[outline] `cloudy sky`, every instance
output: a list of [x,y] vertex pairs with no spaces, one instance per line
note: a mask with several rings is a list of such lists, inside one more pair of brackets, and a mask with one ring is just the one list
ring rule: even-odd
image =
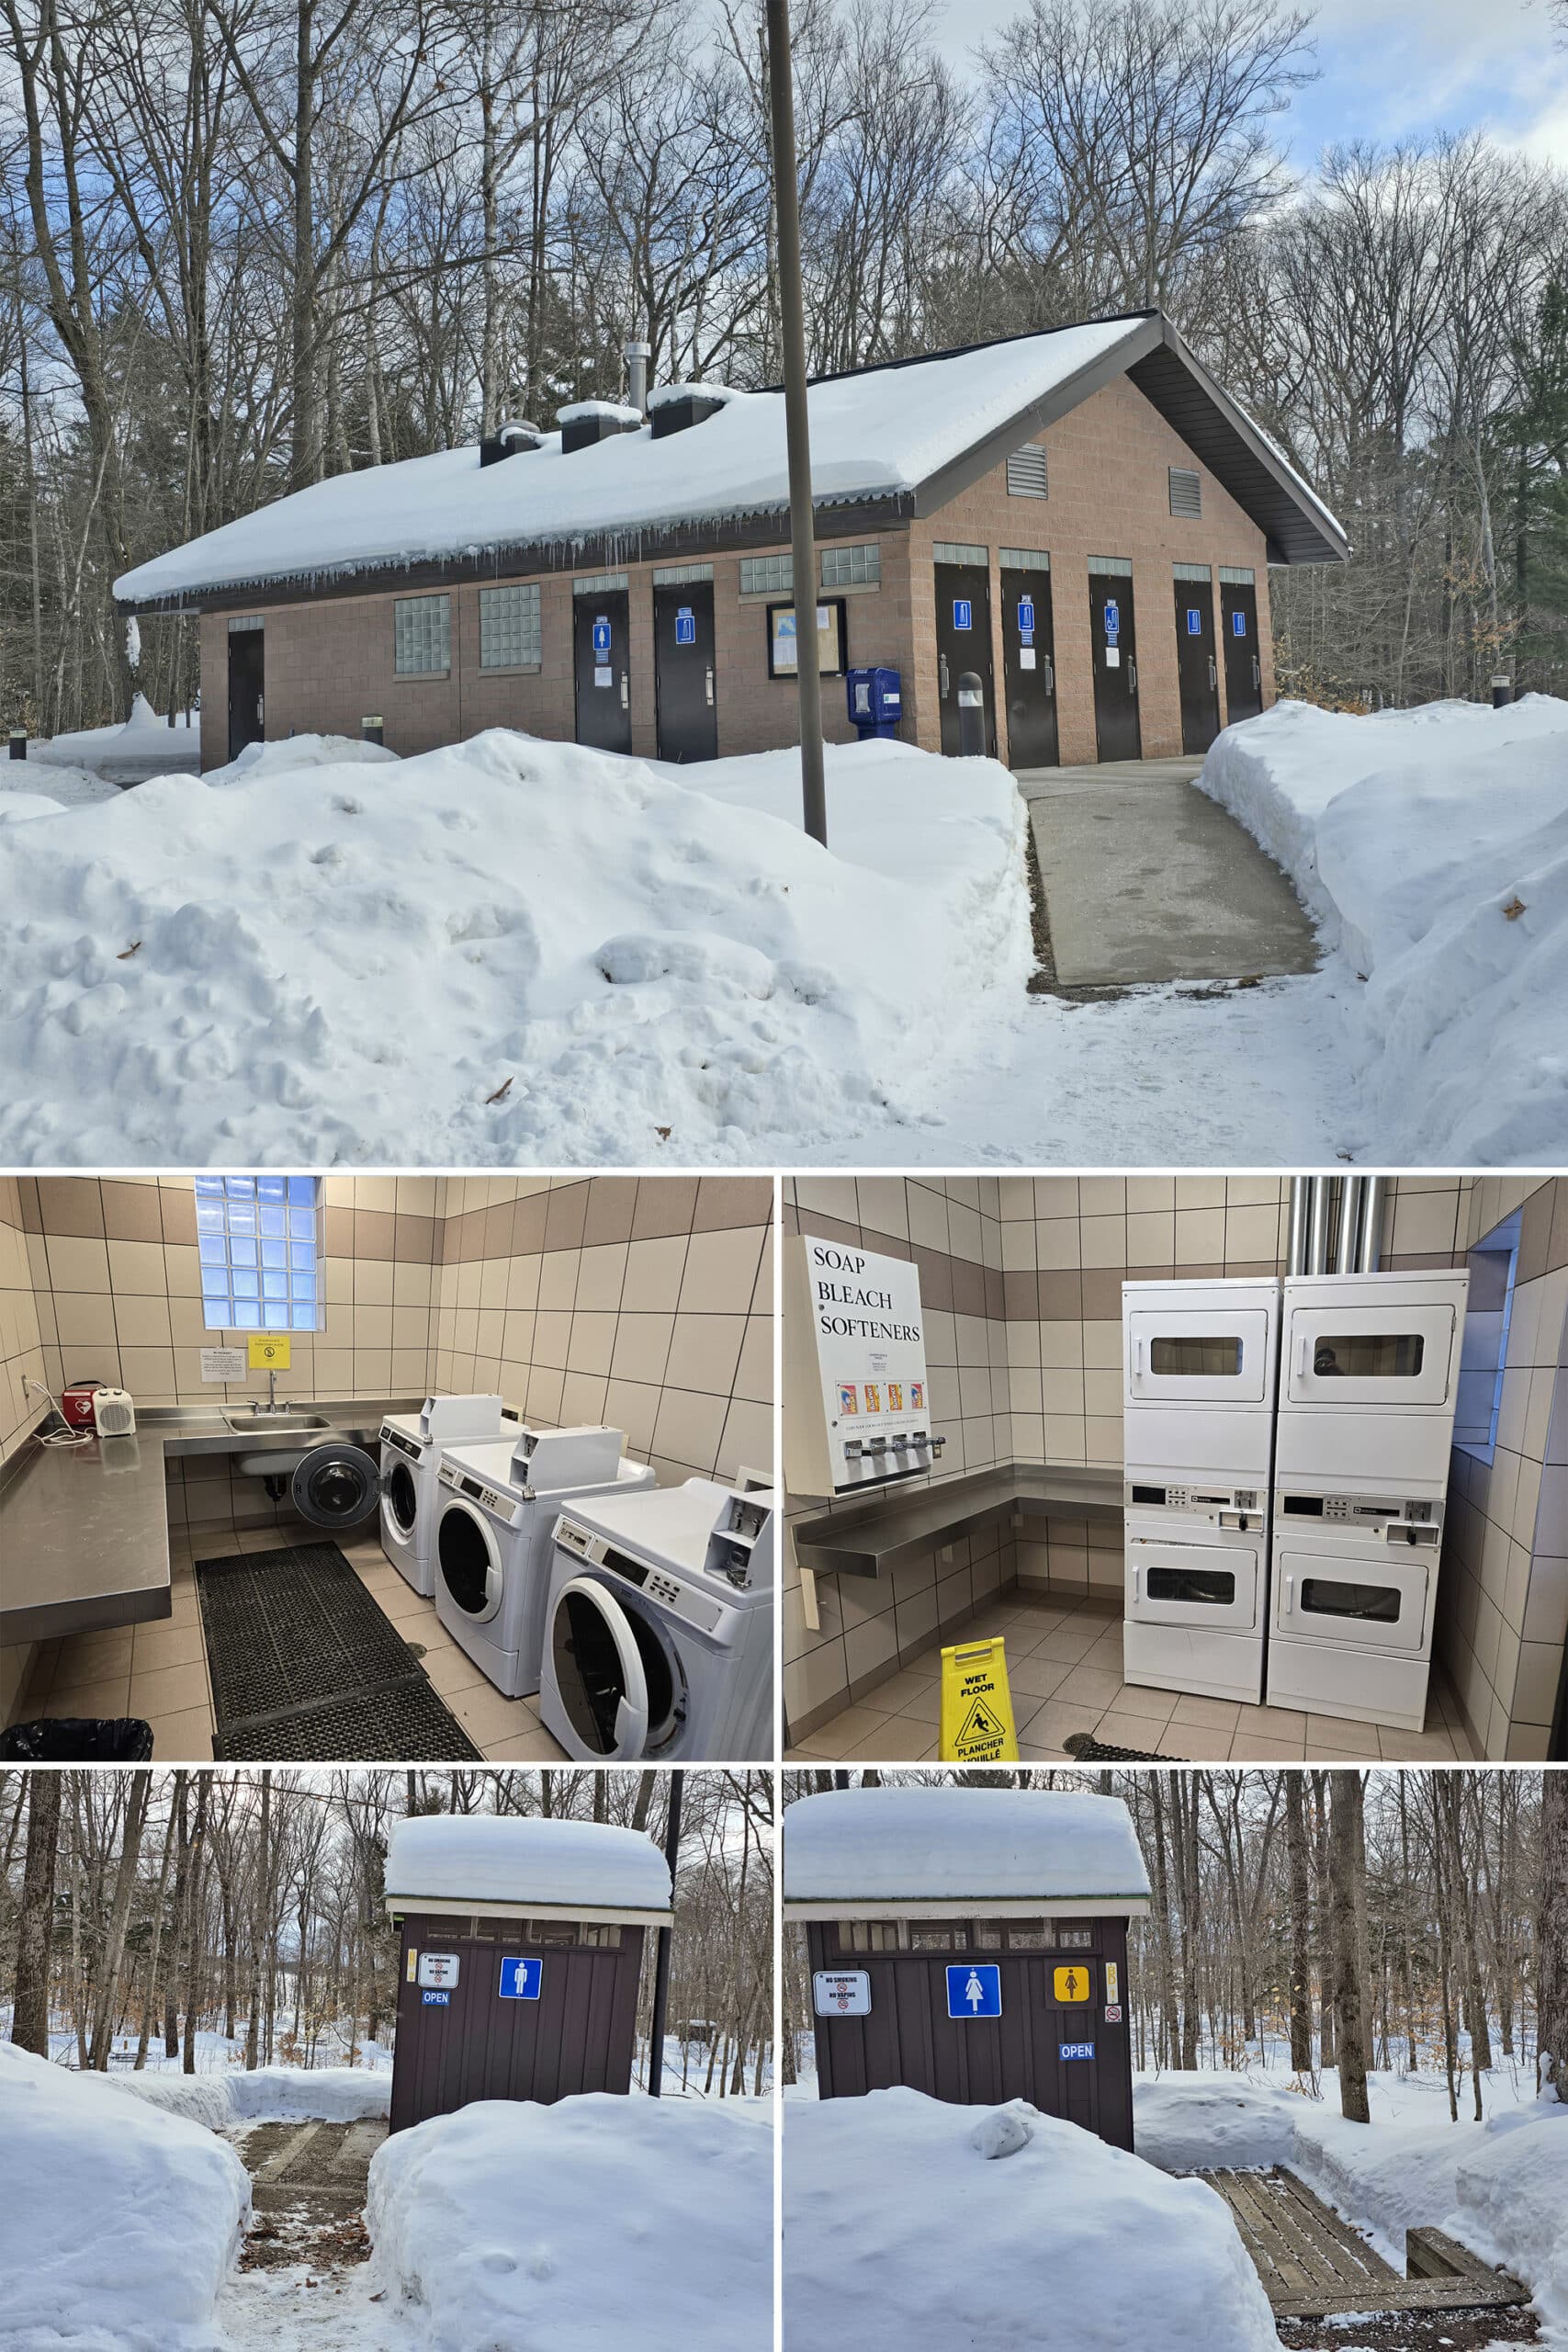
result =
[[[1481,128],[1534,157],[1568,168],[1568,29],[1551,17],[1550,0],[1321,0],[1314,12],[1320,80],[1298,96],[1283,126],[1294,163],[1304,170],[1324,144],[1336,138],[1381,139]],[[956,59],[977,32],[999,29],[1016,11],[1017,0],[937,0],[942,44]]]

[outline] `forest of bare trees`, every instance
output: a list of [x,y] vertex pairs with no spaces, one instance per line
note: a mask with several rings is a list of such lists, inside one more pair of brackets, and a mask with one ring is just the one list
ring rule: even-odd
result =
[[[319,2065],[367,2063],[389,2043],[396,1993],[397,1940],[381,1904],[388,1834],[403,1815],[447,1812],[546,1813],[640,1828],[664,1843],[671,1776],[636,1771],[253,1771],[14,1772],[0,1776],[0,2006],[13,2004],[11,2037],[21,2046],[99,2072],[162,2064],[195,2073],[212,2064]],[[685,1776],[668,2018],[681,2042],[680,2078],[712,2096],[759,2092],[772,2065],[772,1775],[716,1771]],[[645,2072],[652,1993],[651,1959],[643,1974],[638,2073]]]
[[[1314,2092],[1333,2070],[1344,2114],[1368,2120],[1367,2074],[1373,2071],[1430,2072],[1446,2083],[1450,2114],[1482,2116],[1481,2074],[1496,2064],[1516,2067],[1529,2083],[1561,2078],[1568,2049],[1568,1775],[1519,1772],[1373,1770],[970,1774],[1006,1786],[1095,1788],[1122,1797],[1131,1808],[1153,1887],[1150,1916],[1131,1930],[1129,2023],[1138,2068],[1262,2068]],[[809,2037],[810,2001],[803,1943],[786,1936],[783,2056],[787,2075]],[[785,1774],[785,1839],[790,1799],[835,1783],[833,1774]],[[862,1775],[894,1786],[931,1777],[912,1771]]]
[[[43,732],[123,714],[138,684],[159,709],[189,703],[197,684],[193,629],[162,622],[129,647],[108,590],[123,567],[316,478],[470,440],[505,412],[548,423],[563,400],[619,391],[624,339],[650,341],[656,376],[773,381],[779,354],[761,10],[757,0],[718,0],[705,19],[657,0],[0,0],[0,698],[6,719]],[[1349,569],[1277,575],[1276,619],[1285,688],[1329,700],[1403,702],[1483,691],[1500,659],[1527,684],[1561,691],[1568,661],[1568,199],[1563,180],[1475,137],[1332,151],[1293,177],[1281,161],[1291,97],[1314,70],[1310,21],[1280,0],[1034,0],[958,70],[941,56],[922,0],[800,0],[795,51],[810,360],[826,370],[1159,301],[1337,511],[1356,548]]]

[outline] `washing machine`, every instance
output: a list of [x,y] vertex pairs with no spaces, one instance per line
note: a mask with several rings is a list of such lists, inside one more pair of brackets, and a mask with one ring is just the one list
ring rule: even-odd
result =
[[380,1427],[380,1535],[383,1553],[418,1594],[429,1599],[434,1592],[434,1537],[439,1458],[443,1445],[468,1441],[498,1441],[517,1426],[515,1416],[507,1416],[500,1396],[456,1395],[427,1397],[418,1414],[389,1416]]
[[1128,1683],[1257,1703],[1262,1699],[1268,1619],[1269,1499],[1280,1309],[1279,1280],[1260,1277],[1123,1283],[1124,1608],[1123,1677]]
[[652,1493],[570,1504],[560,1513],[551,1566],[540,1693],[541,1720],[573,1758],[592,1761],[761,1759],[772,1754],[773,1600],[776,1583],[776,1495],[771,1490],[740,1490],[694,1478]]
[[624,1457],[622,1431],[596,1426],[545,1430],[520,1427],[515,1436],[496,1442],[442,1447],[436,1469],[436,1499],[432,1550],[436,1614],[448,1631],[502,1692],[513,1698],[538,1691],[552,1532],[564,1499],[587,1494],[632,1493],[653,1486],[654,1472]]
[[1470,1276],[1465,1270],[1291,1276],[1284,1285],[1272,1515],[1271,1623],[1267,1684],[1269,1703],[1416,1731],[1424,1726],[1436,1613],[1437,1588]]

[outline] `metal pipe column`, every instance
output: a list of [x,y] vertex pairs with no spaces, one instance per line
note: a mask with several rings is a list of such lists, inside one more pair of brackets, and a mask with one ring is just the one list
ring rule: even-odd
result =
[[1359,1177],[1348,1177],[1342,1180],[1340,1218],[1334,1271],[1339,1273],[1351,1273],[1356,1270],[1359,1240],[1359,1225],[1364,1199],[1365,1179]]
[[[669,1986],[671,1927],[662,1927],[658,1931],[649,2070],[649,2096],[660,2097]],[[672,1905],[678,1860],[684,1772],[677,1768],[670,1775],[667,1823],[664,1849],[671,1874]]]
[[1382,1227],[1386,1193],[1387,1179],[1382,1176],[1371,1176],[1364,1180],[1364,1203],[1355,1271],[1359,1272],[1376,1272],[1380,1268]]
[[1307,1270],[1307,1251],[1314,1179],[1297,1176],[1291,1179],[1287,1272],[1292,1275],[1299,1275]]

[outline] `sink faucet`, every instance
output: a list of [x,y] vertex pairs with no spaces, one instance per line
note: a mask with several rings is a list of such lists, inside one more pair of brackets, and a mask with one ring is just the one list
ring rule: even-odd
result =
[[278,1408],[276,1394],[276,1370],[269,1367],[267,1374],[268,1385],[268,1397],[265,1406],[258,1400],[253,1400],[251,1408],[254,1415],[276,1414]]

